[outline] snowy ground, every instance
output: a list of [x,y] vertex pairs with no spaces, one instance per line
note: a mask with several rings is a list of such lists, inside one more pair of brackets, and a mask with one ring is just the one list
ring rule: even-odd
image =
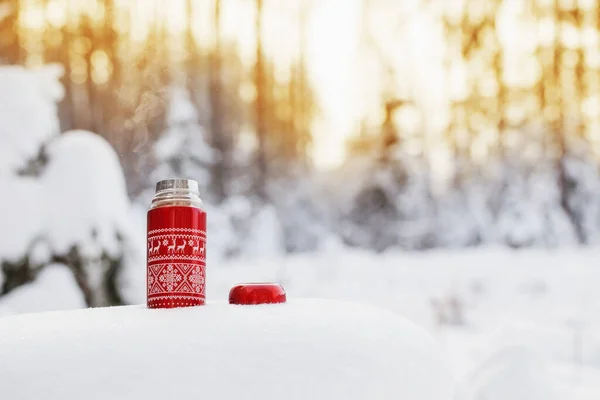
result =
[[[247,307],[230,305],[225,302],[210,302],[204,307],[170,310],[149,310],[142,306],[123,307],[23,315],[0,319],[0,393],[9,399],[36,400],[41,398],[67,400],[123,400],[138,399],[155,400],[188,398],[192,393],[211,400],[231,400],[241,398],[269,400],[358,400],[377,399],[452,400],[448,371],[432,338],[414,324],[387,311],[355,302],[318,299],[293,299],[284,304]],[[355,329],[358,320],[369,329]]]
[[[495,384],[516,386],[513,392],[502,391],[499,398],[539,400],[552,398],[570,400],[600,398],[600,292],[598,288],[600,251],[591,249],[586,250],[558,251],[530,250],[519,252],[491,249],[457,252],[442,251],[423,254],[392,253],[378,256],[362,252],[336,251],[329,254],[301,256],[251,262],[240,260],[218,269],[212,267],[208,280],[211,298],[224,299],[230,286],[239,281],[265,280],[282,282],[291,297],[327,297],[363,301],[384,307],[407,317],[433,333],[444,345],[458,381],[469,390],[490,391]],[[462,325],[446,303],[454,297],[460,301],[464,321]],[[439,315],[444,313],[448,323],[438,324]],[[434,307],[434,301],[443,305]]]
[[[544,400],[551,399],[578,400],[600,398],[600,293],[597,289],[600,275],[597,261],[600,257],[600,249],[550,251],[532,250],[517,252],[495,249],[453,252],[447,251],[408,254],[392,253],[377,255],[338,248],[321,254],[254,260],[241,260],[209,264],[208,295],[209,300],[225,300],[232,284],[247,281],[279,281],[284,285],[290,298],[305,297],[325,297],[361,301],[384,307],[407,317],[428,330],[441,341],[463,392],[461,399],[479,399],[486,392],[486,399]],[[10,312],[38,311],[30,297],[49,298],[43,292],[54,292],[60,276],[54,277],[38,284],[38,290],[19,295],[18,291],[0,302],[0,314]],[[55,308],[67,308],[68,297],[63,290]],[[80,298],[73,295],[73,308],[80,306]],[[453,308],[447,303],[454,297],[460,305]],[[143,283],[143,265],[135,281]],[[443,317],[446,321],[441,324],[437,322]],[[44,309],[51,307],[46,301]]]

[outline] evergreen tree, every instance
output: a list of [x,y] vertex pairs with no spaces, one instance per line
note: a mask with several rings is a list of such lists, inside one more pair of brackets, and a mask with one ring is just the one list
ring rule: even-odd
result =
[[199,182],[202,195],[211,198],[210,187],[210,170],[215,158],[214,151],[210,145],[206,129],[199,125],[196,111],[191,102],[187,90],[180,87],[171,88],[166,120],[166,129],[155,145],[154,150],[157,163],[157,167],[151,174],[151,179],[154,183],[159,180],[177,177],[193,179]]

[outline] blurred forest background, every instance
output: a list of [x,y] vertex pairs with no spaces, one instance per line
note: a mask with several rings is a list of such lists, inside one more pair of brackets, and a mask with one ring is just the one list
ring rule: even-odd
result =
[[[325,297],[373,303],[409,318],[440,338],[461,384],[477,399],[597,399],[600,391],[600,299],[597,295],[600,219],[600,2],[596,0],[0,0],[0,316],[31,312],[146,303],[146,214],[157,180],[176,176],[198,180],[208,214],[207,299],[226,301],[231,286],[241,281],[275,281],[283,284],[291,297]],[[549,387],[563,393],[562,397],[547,395]]]
[[[381,251],[391,248],[411,250],[496,244],[517,247],[595,244],[600,232],[600,185],[598,165],[600,150],[600,5],[595,0],[412,0],[296,1],[258,0],[1,0],[0,5],[0,63],[34,69],[47,64],[61,64],[64,93],[58,109],[61,132],[76,129],[90,130],[107,140],[118,153],[132,204],[146,208],[156,180],[179,175],[200,181],[213,223],[215,246],[225,256],[272,250],[287,252],[314,251],[331,242]],[[15,268],[13,260],[3,262],[5,272]],[[42,151],[32,165],[45,162]]]

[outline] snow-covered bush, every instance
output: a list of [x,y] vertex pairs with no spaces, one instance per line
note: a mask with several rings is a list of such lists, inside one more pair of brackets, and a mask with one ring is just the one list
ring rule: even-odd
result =
[[422,161],[397,150],[393,159],[383,162],[374,155],[368,155],[352,160],[344,175],[354,181],[345,193],[346,201],[341,202],[342,206],[338,231],[346,244],[353,246],[363,247],[382,251],[394,246],[412,250],[430,248],[433,244],[433,232],[434,224],[432,202],[428,181],[422,169]]
[[469,182],[468,183],[455,187],[450,188],[436,199],[435,224],[435,245],[439,247],[462,248],[481,244],[486,238],[485,227],[483,226],[488,219],[488,211],[485,205],[485,199],[478,193],[477,188],[473,183]]
[[413,250],[425,250],[435,247],[435,218],[434,203],[427,174],[427,169],[423,160],[406,158],[403,162],[405,174],[398,184],[398,193],[396,197],[396,207],[399,213],[398,229],[399,235],[399,243],[402,248]]
[[398,242],[398,233],[396,224],[397,218],[397,211],[393,204],[393,197],[380,185],[374,184],[366,187],[358,194],[353,206],[342,218],[340,225],[341,229],[340,233],[343,238],[345,243],[352,246],[362,247],[382,251],[397,244]]
[[535,244],[551,248],[562,246],[571,246],[577,243],[577,240],[574,227],[563,207],[561,205],[561,195],[559,186],[557,185],[558,177],[558,172],[550,166],[544,165],[532,174],[529,178],[529,191],[526,200],[530,208],[529,212],[535,213],[540,221],[536,224],[539,230],[535,234],[537,238]]
[[509,164],[505,166],[503,178],[499,183],[501,186],[497,200],[498,205],[495,222],[495,226],[498,239],[502,243],[514,248],[528,247],[534,245],[539,238],[539,233],[544,227],[540,212],[532,201],[529,195],[529,189],[530,189],[528,176],[522,167]]
[[[24,86],[10,92],[12,96],[0,96],[0,110],[13,110],[0,121],[0,127],[12,140],[3,142],[2,150],[11,156],[0,159],[0,184],[6,194],[0,197],[0,217],[5,223],[0,233],[0,260],[4,277],[0,295],[8,293],[20,286],[33,280],[46,265],[56,263],[67,265],[71,270],[88,305],[94,306],[123,303],[119,279],[127,261],[144,252],[136,249],[129,221],[129,204],[125,181],[117,155],[105,140],[90,132],[74,131],[59,135],[56,105],[60,94],[57,71],[33,72],[17,67],[0,70],[0,93],[8,92],[14,79]],[[23,120],[36,120],[34,125]]]
[[327,235],[330,223],[322,193],[318,189],[315,174],[307,171],[302,171],[286,180],[272,185],[271,195],[277,212],[277,216],[281,224],[283,244],[287,253],[316,251],[322,249],[322,241]]
[[562,161],[565,172],[565,188],[568,192],[566,207],[572,215],[577,229],[580,233],[584,242],[589,244],[597,242],[600,232],[600,176],[596,161],[586,152],[568,153]]
[[561,203],[561,189],[558,184],[559,172],[553,163],[541,162],[534,166],[521,165],[514,160],[503,165],[501,179],[496,181],[497,189],[489,194],[494,197],[491,201],[494,220],[490,227],[494,230],[494,236],[496,241],[514,248],[520,248],[534,246],[556,247],[562,245],[571,245],[577,242],[574,231],[574,227]]
[[268,257],[284,253],[283,232],[275,208],[271,205],[258,203],[245,196],[234,196],[217,206],[209,204],[205,206],[208,216],[207,221],[208,225],[207,229],[210,233],[207,237],[208,257],[219,259],[235,256]]

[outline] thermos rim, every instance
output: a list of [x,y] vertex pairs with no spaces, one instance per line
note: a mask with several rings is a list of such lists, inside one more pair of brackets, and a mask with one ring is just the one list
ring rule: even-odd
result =
[[195,193],[199,193],[199,185],[197,181],[191,179],[179,178],[173,178],[162,180],[157,182],[155,192],[158,193],[163,191],[172,190],[185,190],[190,191]]

